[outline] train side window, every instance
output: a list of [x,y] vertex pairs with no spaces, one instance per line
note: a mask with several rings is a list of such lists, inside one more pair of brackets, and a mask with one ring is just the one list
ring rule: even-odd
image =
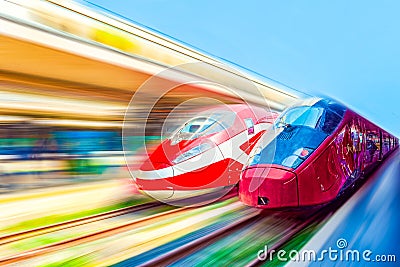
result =
[[339,116],[339,115],[332,111],[328,109],[327,109],[324,116],[323,121],[320,122],[320,127],[322,131],[328,134],[331,134],[337,127],[341,121],[342,117]]
[[379,150],[379,135],[373,132],[368,132],[366,138],[366,145],[367,155],[366,153],[367,158],[367,162],[371,162],[375,153],[375,152]]
[[389,150],[390,146],[390,137],[386,135],[384,139],[384,144]]
[[252,119],[253,118],[248,118],[244,119],[248,132],[249,135],[254,134],[254,123]]

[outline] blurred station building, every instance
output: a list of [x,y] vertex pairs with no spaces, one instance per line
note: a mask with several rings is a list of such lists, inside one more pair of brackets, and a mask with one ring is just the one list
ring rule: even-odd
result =
[[[5,191],[50,185],[62,181],[72,182],[98,178],[108,170],[122,168],[125,164],[121,139],[126,112],[133,95],[143,87],[147,87],[130,107],[133,114],[129,123],[134,126],[146,121],[148,126],[145,135],[146,140],[160,140],[161,134],[160,127],[171,110],[192,99],[183,109],[209,105],[216,101],[223,103],[240,103],[244,101],[257,105],[262,105],[279,112],[303,94],[268,79],[247,71],[138,24],[107,12],[85,2],[68,1],[14,0],[1,0],[0,5],[0,167],[1,190]],[[135,143],[135,135],[133,131],[131,143]],[[188,83],[193,80],[204,81],[200,83]],[[150,116],[145,114],[148,110],[152,111]],[[173,90],[161,90],[165,87]]]

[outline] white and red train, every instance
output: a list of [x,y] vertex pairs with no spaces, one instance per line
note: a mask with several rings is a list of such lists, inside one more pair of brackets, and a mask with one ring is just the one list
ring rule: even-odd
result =
[[201,194],[235,185],[238,183],[243,165],[247,162],[249,154],[253,146],[276,118],[278,114],[265,109],[244,104],[236,104],[234,105],[222,105],[203,111],[180,127],[167,139],[160,144],[144,161],[138,169],[133,173],[138,189],[159,200],[169,200]]
[[311,206],[326,203],[334,199],[347,188],[351,186],[374,166],[378,164],[392,151],[398,147],[398,139],[353,111],[340,104],[328,99],[309,99],[287,109],[278,117],[272,129],[263,135],[255,146],[247,163],[244,167],[239,184],[239,197],[242,202],[250,206],[267,209]]

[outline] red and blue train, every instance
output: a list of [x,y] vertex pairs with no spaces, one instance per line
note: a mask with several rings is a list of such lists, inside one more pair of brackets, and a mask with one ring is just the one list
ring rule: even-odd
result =
[[381,161],[392,151],[398,147],[398,138],[392,135],[348,108],[330,99],[307,99],[285,110],[276,120],[272,129],[264,133],[253,149],[247,162],[243,168],[239,184],[239,199],[247,205],[263,209],[302,207],[323,204],[333,200]]

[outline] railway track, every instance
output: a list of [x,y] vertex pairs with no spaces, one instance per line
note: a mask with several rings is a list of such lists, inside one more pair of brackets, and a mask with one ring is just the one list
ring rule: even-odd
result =
[[[308,216],[306,219],[290,228],[284,233],[284,237],[279,240],[273,244],[267,249],[270,251],[278,251],[282,249],[296,236],[301,233],[303,229],[312,224],[316,224],[317,225],[324,222],[328,218],[336,212],[348,199],[352,194],[355,189],[347,191],[336,200],[326,205],[322,206],[317,210]],[[272,260],[271,257],[267,257],[264,259],[260,259],[256,254],[254,259],[245,266],[248,267],[254,267],[263,265]]]
[[[189,257],[194,258],[193,254],[205,255],[207,246],[216,243],[233,234],[249,227],[255,223],[271,230],[283,221],[291,221],[288,227],[282,228],[279,234],[280,238],[272,243],[268,249],[278,251],[286,246],[285,245],[310,225],[318,225],[328,218],[351,196],[351,192],[347,192],[344,196],[329,204],[315,208],[311,208],[305,211],[277,212],[261,211],[249,213],[238,220],[234,221],[227,225],[205,234],[195,239],[183,243],[178,247],[170,247],[170,250],[159,251],[158,255],[152,258],[152,255],[127,261],[127,264],[133,264],[136,266],[164,266],[171,265],[173,266],[187,263],[191,260],[180,262],[181,259]],[[251,256],[246,266],[259,266],[265,264],[269,259],[263,260],[258,258],[256,252],[252,260]],[[276,218],[266,224],[267,217]],[[225,261],[223,264],[233,264]]]
[[[174,209],[165,211],[144,217],[136,219],[92,233],[80,235],[76,237],[57,242],[32,249],[6,257],[0,258],[0,265],[15,264],[57,251],[86,243],[108,237],[128,231],[160,221],[169,219],[184,213],[184,212],[196,208],[190,207],[175,207]],[[111,218],[112,218],[135,212],[163,206],[167,207],[167,204],[157,202],[143,204],[136,206],[132,206],[115,210],[68,221],[51,225],[11,234],[0,237],[0,247],[15,242],[30,238],[47,234],[88,224]],[[233,190],[218,201],[227,200],[236,195]]]
[[143,210],[160,206],[162,205],[162,203],[156,202],[152,202],[123,208],[89,216],[66,221],[50,225],[27,230],[19,232],[6,235],[0,237],[0,246],[14,242],[33,237],[57,231],[59,231],[79,226],[103,220]]
[[[253,210],[238,220],[233,221],[229,224],[223,227],[215,229],[215,230],[198,238],[167,251],[167,252],[156,257],[147,257],[150,259],[145,261],[141,259],[130,261],[129,260],[120,266],[131,265],[144,267],[151,266],[167,266],[171,265],[173,266],[182,264],[175,264],[182,258],[184,258],[218,241],[227,237],[233,233],[245,229],[256,222],[261,223],[266,217],[261,210],[255,211]],[[310,222],[308,221],[302,224],[296,224],[296,229],[302,229]],[[289,237],[289,233],[295,229],[289,228],[282,235]],[[292,218],[288,220],[294,219]]]
[[[0,246],[14,242],[33,237],[49,233],[63,230],[87,224],[111,218],[120,216],[134,212],[140,211],[156,207],[167,206],[167,205],[161,202],[151,202],[138,205],[135,205],[114,210],[102,213],[92,215],[80,218],[70,220],[63,222],[22,231],[1,236],[0,237]],[[237,193],[233,191],[227,194],[218,200],[221,201],[234,197]]]
[[26,251],[7,257],[0,259],[0,265],[4,265],[8,264],[17,263],[37,257],[49,253],[85,243],[107,237],[127,231],[146,225],[150,224],[157,221],[162,220],[168,217],[175,216],[191,208],[183,207],[159,213],[142,218],[136,219],[120,225],[106,229],[93,233],[88,234],[65,240]]
[[[317,213],[307,219],[303,222],[299,224],[295,225],[291,228],[287,229],[283,234],[284,238],[283,238],[279,240],[270,247],[269,246],[268,251],[278,251],[284,247],[287,243],[304,229],[312,223],[318,224],[320,223],[331,214],[334,212],[324,212],[320,210]],[[247,264],[246,267],[251,267],[260,266],[271,260],[268,256],[265,260],[263,260],[257,257],[255,257],[252,261]]]
[[189,255],[195,251],[204,247],[213,242],[230,234],[231,232],[244,227],[255,220],[260,216],[260,211],[256,211],[251,213],[232,223],[215,231],[203,236],[188,243],[172,250],[167,253],[161,255],[146,262],[142,263],[136,266],[166,266],[176,261],[180,258]]

